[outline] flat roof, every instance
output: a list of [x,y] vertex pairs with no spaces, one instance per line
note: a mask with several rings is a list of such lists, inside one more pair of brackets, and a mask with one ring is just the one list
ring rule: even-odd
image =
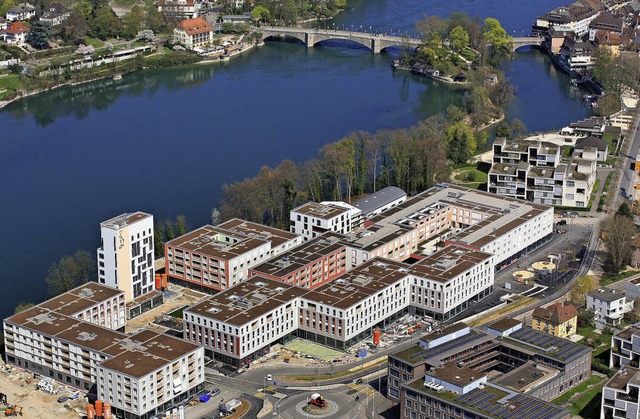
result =
[[117,230],[145,219],[152,217],[152,215],[139,211],[135,212],[129,213],[124,213],[110,219],[101,223],[100,226],[103,228],[108,228],[112,229]]
[[322,235],[305,242],[294,248],[285,252],[281,253],[276,257],[256,266],[250,269],[253,273],[264,274],[274,277],[282,278],[307,266],[333,253],[345,248],[345,245],[340,241],[344,237],[340,234],[332,232],[327,232]]
[[184,309],[184,313],[190,313],[240,327],[248,323],[256,321],[261,316],[273,310],[282,305],[288,304],[308,291],[307,289],[290,285],[282,282],[258,276],[255,276],[227,290],[219,293],[193,306]]
[[276,228],[252,222],[234,218],[218,225],[217,227],[236,233],[240,233],[246,236],[259,238],[260,239],[270,241],[272,248],[279,246],[289,241],[294,240],[300,236],[300,235]]
[[544,366],[537,364],[532,361],[528,361],[518,367],[517,367],[510,370],[504,374],[493,379],[492,382],[519,392],[525,392],[540,385],[560,373],[559,371],[545,365]]
[[322,304],[327,304],[339,309],[346,310],[353,306],[360,304],[363,300],[380,292],[385,288],[399,281],[408,275],[409,265],[403,263],[381,258],[374,258],[333,280],[318,287],[302,296],[303,299]]
[[535,330],[529,327],[525,327],[515,331],[507,337],[502,338],[503,344],[515,343],[517,345],[523,346],[531,351],[565,362],[570,362],[586,353],[591,352],[592,348],[566,339],[560,338],[544,332]]
[[445,283],[480,264],[491,259],[494,255],[454,244],[446,247],[429,256],[424,258],[409,267],[410,274],[427,279]]
[[368,195],[352,204],[356,208],[360,209],[365,216],[370,213],[376,211],[381,208],[390,203],[407,196],[406,192],[399,188],[394,186],[389,186]]
[[431,369],[427,369],[424,374],[426,375],[437,378],[452,384],[462,386],[468,385],[471,382],[478,381],[481,377],[486,376],[485,372],[462,366],[458,366],[453,361]]
[[442,329],[431,332],[424,335],[420,338],[421,341],[430,342],[432,341],[469,327],[469,325],[463,322],[457,322]]
[[625,294],[624,291],[614,289],[606,287],[604,287],[592,291],[587,294],[593,298],[598,299],[604,301],[611,302],[619,300],[625,298]]
[[136,378],[142,377],[177,360],[198,349],[200,346],[175,337],[149,330],[145,330],[120,341],[116,344],[119,348],[121,353],[106,361],[102,362],[101,366]]
[[206,225],[167,242],[166,245],[184,251],[192,252],[224,260],[229,260],[249,252],[270,242],[265,239],[255,237],[251,237],[242,233],[208,225]]
[[407,391],[411,390],[462,408],[469,411],[482,413],[484,417],[504,419],[518,418],[523,419],[561,419],[569,416],[570,412],[566,409],[527,395],[515,393],[509,393],[488,385],[481,388],[476,388],[463,395],[447,391],[438,392],[424,386],[424,377],[402,385]]
[[293,213],[305,215],[316,218],[327,220],[334,218],[346,213],[350,210],[348,208],[335,205],[328,203],[324,203],[308,202],[295,208],[291,212]]
[[504,318],[489,325],[488,328],[503,332],[508,330],[518,325],[523,323],[519,321],[511,318]]
[[70,316],[74,316],[87,309],[119,295],[124,295],[124,291],[94,282],[88,282],[62,294],[45,301],[37,306],[54,312]]
[[640,369],[627,366],[621,366],[620,370],[605,384],[605,387],[608,387],[620,390],[626,390],[628,384],[632,384],[636,386],[640,386]]
[[448,242],[479,248],[493,241],[546,211],[552,211],[551,207],[526,201],[501,196],[456,185],[439,184],[370,219],[371,225],[364,230],[351,233],[343,240],[348,246],[362,249],[366,251],[372,251],[415,229],[419,221],[436,214],[450,212],[454,208],[468,210],[479,215],[481,219],[448,239]]
[[637,325],[633,325],[635,326],[630,326],[623,330],[618,333],[617,333],[613,336],[616,337],[630,341],[633,335],[639,332],[640,332],[640,328],[637,327]]

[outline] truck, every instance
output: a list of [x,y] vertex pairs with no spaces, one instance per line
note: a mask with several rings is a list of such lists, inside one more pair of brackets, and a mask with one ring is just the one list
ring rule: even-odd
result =
[[233,413],[237,407],[239,407],[242,403],[240,400],[236,399],[232,399],[225,403],[220,402],[219,406],[219,410],[221,413],[228,414]]
[[322,397],[319,393],[315,393],[311,395],[311,396],[309,404],[319,407],[326,407],[327,403],[323,396]]

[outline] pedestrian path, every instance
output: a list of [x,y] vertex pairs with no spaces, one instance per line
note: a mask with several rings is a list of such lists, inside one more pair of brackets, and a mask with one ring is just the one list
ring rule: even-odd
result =
[[375,394],[375,390],[363,384],[359,384],[351,383],[346,385],[348,386],[348,387],[354,390],[361,392],[361,393],[369,396],[373,396]]

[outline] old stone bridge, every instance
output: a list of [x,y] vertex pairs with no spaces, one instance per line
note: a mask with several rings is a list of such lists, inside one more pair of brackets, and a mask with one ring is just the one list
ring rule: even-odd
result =
[[262,34],[264,39],[271,37],[292,37],[298,39],[304,43],[307,47],[311,47],[320,42],[328,40],[346,40],[355,42],[368,48],[374,53],[379,53],[387,47],[417,48],[423,42],[419,39],[398,36],[340,30],[306,28],[284,27],[263,27],[256,28],[256,31]]
[[[254,29],[261,34],[265,40],[270,37],[293,37],[303,42],[307,47],[311,47],[320,42],[328,40],[346,40],[355,42],[368,48],[374,53],[379,53],[386,48],[391,47],[411,48],[415,49],[423,44],[422,39],[384,34],[330,29],[289,27],[283,27],[263,26]],[[525,46],[541,46],[545,38],[530,36],[528,37],[516,37],[512,38],[512,51]]]

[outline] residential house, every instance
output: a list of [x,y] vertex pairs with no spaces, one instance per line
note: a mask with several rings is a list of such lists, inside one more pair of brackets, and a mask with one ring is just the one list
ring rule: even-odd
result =
[[624,20],[620,18],[616,17],[609,13],[601,13],[590,23],[589,28],[589,41],[594,41],[598,32],[614,34],[621,36],[623,31],[624,25]]
[[565,134],[579,136],[589,136],[602,137],[605,130],[609,125],[604,117],[591,117],[586,119],[571,123],[568,127],[564,127],[561,131],[562,134]]
[[597,328],[601,329],[607,326],[618,326],[621,322],[625,313],[630,312],[633,308],[634,302],[632,299],[628,299],[623,291],[605,287],[589,292],[586,297],[586,308],[594,312],[594,318]]
[[8,26],[9,24],[7,20],[3,17],[0,16],[0,31],[4,31]]
[[560,54],[561,48],[565,41],[565,38],[575,38],[575,33],[571,31],[558,28],[552,27],[545,33],[545,39],[550,49],[551,53],[556,54]]
[[577,2],[572,5],[559,7],[552,10],[537,18],[534,30],[541,32],[547,31],[553,27],[562,30],[572,31],[579,37],[586,35],[589,31],[589,25],[598,15],[599,11],[591,7],[587,7]]
[[28,33],[29,28],[24,25],[20,22],[12,22],[4,31],[4,42],[16,45],[20,45],[26,42],[26,37]]
[[188,49],[192,49],[210,44],[213,40],[213,29],[202,17],[180,21],[174,31],[174,35],[173,39],[175,43],[179,43],[183,45]]
[[342,234],[348,234],[360,225],[362,211],[355,207],[346,203],[337,201],[325,201],[320,203],[312,202],[308,202],[295,208],[290,211],[290,220],[292,224],[290,228],[291,233],[302,235],[305,240],[309,240],[330,231]]
[[171,279],[185,285],[208,290],[225,290],[249,278],[249,269],[302,243],[302,237],[286,231],[242,220],[233,219],[217,226],[205,225],[165,243],[165,270]]
[[198,17],[199,11],[198,3],[193,0],[159,0],[157,6],[159,11],[163,13],[167,17],[171,19],[192,19]]
[[578,312],[572,304],[568,302],[562,303],[555,303],[545,307],[536,307],[533,312],[532,317],[532,328],[562,338],[566,338],[576,333]]
[[[460,405],[484,388],[490,391],[501,389],[501,397],[511,398],[526,394],[539,402],[552,400],[589,379],[591,372],[591,347],[575,343],[534,330],[513,319],[504,319],[489,326],[486,331],[471,328],[461,322],[421,337],[418,344],[388,355],[388,375],[387,396],[391,401],[400,402],[400,408],[423,414],[425,419],[437,417],[438,404],[442,409],[440,396],[445,401],[445,410],[453,414],[447,405],[453,403],[451,407],[464,411],[468,409]],[[481,418],[506,417],[519,417],[495,413],[501,409],[499,397],[489,405],[483,406],[468,415],[458,413],[456,418],[477,418],[477,410],[492,411],[494,415],[482,415]],[[411,394],[411,390],[423,391],[426,398],[438,397],[439,403],[433,403]],[[532,405],[527,414],[530,418],[555,417],[536,413]],[[406,404],[408,398],[426,405],[424,410],[412,403]],[[507,403],[502,408],[515,408]],[[409,414],[405,417],[417,417]]]
[[610,368],[621,368],[625,366],[638,367],[640,362],[640,325],[636,324],[625,329],[613,335],[611,339],[610,364],[609,363]]
[[577,139],[575,144],[574,153],[578,153],[582,154],[582,152],[588,149],[595,150],[596,152],[598,162],[605,162],[609,156],[608,152],[608,148],[609,142],[601,138],[591,136],[586,137]]
[[39,20],[52,26],[57,26],[63,23],[70,15],[70,10],[59,3],[53,3],[47,8],[43,12]]
[[563,146],[543,140],[539,135],[528,139],[511,141],[504,139],[495,139],[493,146],[493,164],[489,172],[488,192],[543,204],[573,207],[586,207],[595,183],[597,154],[595,149],[586,149],[575,152],[569,157],[562,157]]
[[21,21],[28,20],[36,16],[36,10],[31,4],[27,3],[21,3],[10,9],[6,12],[6,19],[9,21]]
[[640,410],[640,370],[636,368],[626,366],[621,368],[604,386],[602,390],[600,418],[606,419],[621,418],[637,418]]
[[576,41],[575,39],[567,37],[561,49],[559,57],[561,65],[565,65],[567,70],[580,72],[589,69],[593,66],[594,62],[592,59],[596,48],[591,42]]

